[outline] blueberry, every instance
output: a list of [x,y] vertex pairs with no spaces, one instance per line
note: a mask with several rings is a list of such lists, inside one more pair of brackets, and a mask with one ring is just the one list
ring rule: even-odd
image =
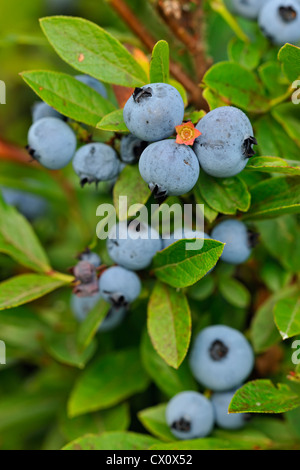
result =
[[225,429],[235,430],[243,428],[245,426],[248,415],[243,413],[239,414],[229,414],[228,411],[230,403],[236,391],[236,389],[226,392],[218,392],[213,394],[211,398],[211,402],[213,406],[214,410],[216,423],[220,428]]
[[79,259],[82,261],[86,261],[95,266],[96,268],[100,266],[101,264],[101,259],[98,254],[87,249],[87,250],[79,255]]
[[99,292],[91,296],[85,297],[77,297],[79,296],[73,294],[71,297],[71,309],[74,314],[76,319],[80,322],[84,321],[87,316],[93,309],[100,300],[101,296]]
[[23,191],[9,188],[2,188],[2,194],[4,199],[7,204],[16,207],[21,214],[29,220],[32,221],[42,216],[47,212],[48,208],[48,204],[46,200],[40,196]]
[[143,223],[136,224],[132,221],[129,226],[129,228],[125,222],[122,222],[112,228],[107,241],[107,246],[108,252],[113,261],[124,268],[135,271],[144,269],[150,265],[155,254],[162,249],[162,242],[156,230]]
[[72,129],[64,122],[59,119],[51,117],[46,117],[37,121],[30,127],[28,135],[28,150],[31,156],[38,161],[45,167],[53,170],[57,170],[67,166],[73,157],[76,150],[76,136]]
[[108,181],[114,178],[119,174],[120,168],[120,163],[117,154],[113,148],[103,143],[91,143],[83,146],[77,151],[73,160],[73,166],[74,170],[79,177],[81,185],[83,186],[88,183],[97,183],[101,181]]
[[127,307],[129,303],[130,303],[137,299],[141,291],[141,283],[139,278],[136,273],[128,270],[119,266],[114,266],[107,269],[101,276],[99,282],[99,286],[100,292],[103,298],[117,308],[120,307]]
[[140,174],[156,197],[173,196],[179,196],[187,193],[194,187],[198,179],[200,170],[198,161],[196,155],[190,147],[183,145],[177,144],[175,140],[170,139],[157,142],[150,144],[144,151],[141,156],[139,163]]
[[220,325],[205,328],[198,334],[192,348],[190,359],[190,364],[193,375],[203,386],[215,391],[226,391],[238,386],[248,377],[252,370],[254,363],[254,356],[252,348],[242,333],[232,328]]
[[253,129],[249,120],[245,114],[239,109],[232,107],[220,107],[210,112],[200,120],[196,128],[203,134],[195,140],[194,150],[199,160],[201,168],[209,175],[216,177],[224,178],[234,176],[241,172],[246,166],[249,158],[254,155],[253,144],[257,144],[256,140],[253,136]]
[[[71,309],[74,313],[75,317],[79,322],[83,322],[95,306],[100,301],[101,297],[100,293],[99,293],[89,297],[79,297],[75,295],[72,295],[71,300]],[[124,318],[126,314],[126,310],[124,307],[116,308],[112,306],[104,320],[102,322],[99,328],[99,332],[104,332],[109,331],[117,327],[121,323]]]
[[166,419],[173,435],[182,440],[199,438],[204,437],[210,434],[214,425],[214,414],[212,405],[208,399],[199,393],[192,391],[186,391],[178,394],[171,399],[167,406],[166,413]]
[[274,44],[283,45],[286,43],[297,44],[300,40],[300,5],[299,0],[273,0],[266,3],[261,10],[258,19],[259,25],[264,35],[271,40]]
[[121,139],[120,152],[122,162],[129,164],[136,163],[139,159],[144,149],[147,147],[148,143],[131,134],[125,136]]
[[270,0],[227,0],[227,1],[229,7],[233,12],[234,13],[249,19],[256,19],[258,16],[259,12],[264,4]]
[[44,102],[36,102],[33,107],[32,110],[32,118],[34,123],[40,119],[47,117],[52,117],[64,120],[64,116],[63,116],[57,111],[46,103]]
[[106,98],[108,97],[106,88],[105,87],[100,81],[88,75],[78,75],[74,77],[78,80],[91,88],[101,95],[102,97]]
[[178,91],[170,85],[163,83],[148,84],[141,88],[136,88],[133,94],[127,102],[124,108],[124,120],[131,133],[143,140],[148,142],[152,142],[161,140],[171,136],[175,131],[175,127],[183,122],[184,114],[184,103]]
[[242,264],[250,257],[254,243],[252,232],[248,230],[247,226],[242,222],[237,220],[229,219],[219,223],[212,231],[211,236],[212,238],[221,242],[226,243],[221,258],[224,261],[231,264]]
[[183,232],[183,230],[181,229],[177,229],[172,235],[171,233],[170,239],[163,239],[163,248],[166,248],[177,241],[183,239],[194,239],[198,238],[203,239],[210,239],[210,238],[206,233],[192,230],[188,229]]

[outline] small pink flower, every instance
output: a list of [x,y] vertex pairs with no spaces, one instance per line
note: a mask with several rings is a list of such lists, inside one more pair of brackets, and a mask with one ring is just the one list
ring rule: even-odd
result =
[[199,130],[195,128],[194,124],[191,122],[186,122],[188,123],[183,123],[183,124],[176,127],[177,137],[176,139],[176,143],[181,144],[189,145],[193,145],[196,138],[197,138],[202,134]]

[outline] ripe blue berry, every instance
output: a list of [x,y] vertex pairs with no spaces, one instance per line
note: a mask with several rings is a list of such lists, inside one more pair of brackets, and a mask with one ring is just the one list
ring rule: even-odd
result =
[[213,394],[211,398],[211,402],[214,408],[216,424],[223,429],[235,430],[243,428],[246,424],[246,419],[248,416],[248,414],[229,414],[228,411],[230,403],[236,391],[236,389],[226,392],[218,392]]
[[132,302],[137,299],[141,291],[141,283],[139,278],[136,273],[128,270],[119,266],[114,266],[107,269],[101,276],[99,282],[99,286],[100,292],[103,298],[117,308],[122,307],[127,307]]
[[81,185],[90,184],[94,182],[97,183],[101,181],[108,181],[114,178],[119,174],[120,168],[120,163],[117,154],[113,148],[103,143],[91,143],[83,146],[77,151],[73,160],[73,166],[74,170],[79,177]]
[[41,101],[42,102],[37,102],[33,105],[32,112],[32,118],[34,123],[40,119],[47,117],[52,117],[56,118],[61,119],[63,120],[64,118],[60,113],[46,103]]
[[242,264],[250,257],[253,247],[256,241],[255,238],[255,234],[248,230],[247,226],[243,222],[236,220],[230,219],[219,223],[212,231],[211,236],[214,239],[226,244],[223,251],[221,258],[224,261],[231,264]]
[[195,239],[197,238],[202,239],[202,238],[206,239],[210,239],[210,238],[206,233],[192,230],[186,230],[183,232],[182,228],[174,231],[174,233],[170,235],[170,239],[163,239],[163,248],[166,248],[177,241],[183,239]]
[[263,6],[268,0],[227,0],[229,8],[234,12],[232,13],[234,13],[249,19],[255,19],[257,18],[260,11]]
[[129,226],[123,222],[113,227],[109,235],[107,242],[107,246],[108,252],[113,261],[124,268],[135,271],[144,269],[150,265],[155,254],[162,249],[162,242],[157,231],[145,224],[140,223],[136,225],[133,221]]
[[107,91],[104,85],[98,80],[88,75],[76,75],[75,78],[79,81],[83,83],[93,89],[102,96],[102,97],[107,98]]
[[253,144],[257,144],[256,140],[253,136],[253,129],[249,120],[245,114],[239,109],[232,107],[220,107],[210,112],[200,120],[196,128],[203,134],[195,140],[194,150],[199,160],[201,168],[209,175],[216,177],[224,178],[234,176],[241,172],[246,166],[249,158],[254,155]]
[[210,434],[214,425],[214,415],[213,408],[209,400],[199,393],[192,391],[186,391],[178,394],[171,399],[167,406],[166,413],[166,419],[171,431],[177,438],[182,440],[199,438],[204,437]]
[[260,28],[263,33],[268,39],[275,44],[282,45],[286,43],[297,44],[300,40],[300,4],[298,0],[271,0],[264,5],[260,12],[258,20]]
[[132,164],[138,161],[143,151],[147,147],[148,143],[131,134],[124,136],[121,140],[120,149],[121,161],[127,164]]
[[156,197],[175,196],[179,196],[187,193],[194,187],[198,179],[200,171],[199,163],[195,154],[190,147],[183,145],[177,144],[175,140],[170,139],[157,142],[150,144],[144,151],[141,156],[139,163],[139,167],[140,173],[144,181],[148,183],[150,189]]
[[60,119],[50,117],[37,120],[30,128],[28,134],[28,150],[31,156],[38,161],[45,167],[49,169],[56,170],[63,168],[70,162],[73,157],[76,150],[76,136],[72,129],[64,122]]
[[190,360],[190,364],[193,375],[203,386],[215,391],[226,391],[238,386],[248,377],[252,370],[254,363],[254,356],[252,348],[244,336],[239,331],[229,327],[220,325],[205,328],[198,335],[193,345]]
[[131,133],[143,140],[149,142],[158,141],[170,137],[175,131],[175,127],[182,123],[184,115],[184,103],[178,91],[173,86],[163,83],[156,83],[143,86],[142,88],[136,88],[133,94],[127,102],[124,108],[124,120]]

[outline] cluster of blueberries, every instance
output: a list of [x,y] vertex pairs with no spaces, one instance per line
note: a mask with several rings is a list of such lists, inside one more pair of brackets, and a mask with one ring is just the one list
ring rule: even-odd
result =
[[277,45],[283,45],[287,43],[297,44],[300,40],[300,0],[226,0],[229,8],[232,12],[236,14],[252,20],[257,20],[262,33],[273,43]]
[[254,365],[254,352],[246,339],[238,330],[222,325],[217,325],[204,328],[196,338],[190,356],[190,367],[193,375],[197,381],[207,389],[213,392],[210,400],[200,393],[193,391],[185,391],[174,396],[167,405],[166,414],[166,420],[173,434],[179,439],[191,439],[205,437],[211,433],[215,423],[221,428],[233,430],[243,428],[249,415],[243,414],[228,414],[229,405],[234,394],[251,372]]

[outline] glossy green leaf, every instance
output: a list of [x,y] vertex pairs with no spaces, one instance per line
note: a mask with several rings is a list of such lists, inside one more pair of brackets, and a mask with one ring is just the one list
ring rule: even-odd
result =
[[284,72],[290,82],[292,82],[300,77],[300,48],[296,46],[286,43],[280,50],[278,55],[278,59],[282,62]]
[[70,65],[82,73],[88,74],[96,78],[105,82],[130,87],[142,86],[147,83],[147,77],[143,69],[136,61],[124,46],[109,33],[94,23],[81,18],[58,16],[56,17],[49,17],[41,19],[41,27],[47,38],[60,57]]
[[109,408],[119,403],[134,394],[142,391],[148,386],[148,379],[141,365],[138,350],[130,349],[111,353],[98,359],[85,370],[79,378],[71,394],[68,405],[69,416],[74,417],[83,414],[95,411]]
[[203,246],[200,250],[192,250],[188,247],[200,242],[196,240],[180,240],[155,255],[153,262],[154,272],[158,279],[174,287],[179,288],[187,287],[193,285],[207,274],[216,264],[222,253],[224,248],[224,244],[215,240],[204,239]]
[[300,397],[285,384],[277,384],[277,387],[269,380],[254,380],[241,387],[235,394],[230,404],[229,409],[229,413],[282,413],[300,406]]
[[148,306],[148,331],[153,345],[158,354],[164,359],[167,364],[177,369],[184,359],[187,353],[190,342],[191,334],[191,318],[189,306],[185,295],[164,284],[157,282],[151,295]]
[[152,57],[150,65],[150,83],[169,83],[169,46],[167,42],[162,40],[157,42],[153,49],[152,53]]
[[[139,170],[137,165],[127,165],[122,172],[117,182],[114,187],[113,194],[114,204],[119,220],[127,220],[129,207],[135,204],[141,207],[147,202],[151,194],[147,185],[140,176]],[[121,198],[127,196],[127,204],[126,200]]]
[[129,132],[124,121],[123,116],[123,109],[119,109],[110,113],[105,116],[98,122],[96,127],[101,130],[121,133],[125,133]]
[[165,416],[167,404],[160,404],[160,405],[142,410],[138,413],[138,417],[141,422],[147,431],[159,439],[168,442],[176,440],[171,432],[169,427],[167,424]]
[[289,338],[300,334],[300,299],[299,295],[297,296],[280,300],[274,307],[274,314],[275,322],[281,335],[284,340]]
[[[70,443],[63,448],[63,450],[103,450],[107,451],[118,450],[126,451],[145,450],[150,448],[150,447],[158,442],[155,438],[145,435],[129,432],[110,432],[100,435],[86,435]],[[110,457],[108,457],[107,462],[111,459],[112,466],[113,464],[114,455]]]
[[255,220],[272,218],[287,214],[296,213],[300,213],[300,179],[299,175],[294,177],[281,177],[271,178],[261,182],[254,186],[251,190],[251,206],[249,212],[244,217],[244,219],[251,219]]
[[107,302],[102,299],[100,300],[93,309],[89,313],[85,320],[80,324],[77,335],[77,344],[80,351],[84,350],[89,346],[102,323],[109,311],[110,306]]
[[241,308],[245,308],[249,305],[251,301],[251,297],[250,293],[246,287],[240,282],[235,279],[231,278],[222,278],[219,284],[219,288],[222,295],[228,302],[236,307]]
[[11,257],[21,264],[35,271],[42,272],[49,272],[51,269],[47,256],[33,230],[29,222],[13,207],[5,204],[1,196],[0,199],[0,252],[4,253]]
[[279,173],[291,175],[296,175],[300,176],[300,162],[290,162],[280,158],[276,157],[253,157],[249,162],[247,166],[247,170],[258,171],[269,173]]
[[66,284],[65,282],[45,275],[33,274],[23,274],[9,279],[1,283],[0,284],[0,310],[16,307],[40,298]]
[[228,99],[232,105],[239,107],[249,112],[254,112],[254,113],[266,111],[269,105],[267,98],[264,95],[263,89],[261,85],[258,81],[254,73],[248,70],[239,64],[231,62],[220,62],[210,68],[204,77],[204,84],[220,95]]
[[100,117],[114,111],[115,106],[91,88],[72,77],[66,74],[48,71],[34,71],[30,72],[23,72],[21,75],[25,81],[36,93],[41,99],[65,116],[75,120],[95,127],[99,121]]
[[229,215],[233,215],[237,213],[238,210],[246,212],[249,208],[250,204],[250,194],[245,183],[238,177],[226,178],[215,178],[208,175],[201,171],[197,186],[197,191],[199,191],[201,195],[206,202],[214,211]]
[[77,344],[75,335],[63,333],[64,334],[57,334],[52,336],[46,345],[46,348],[49,354],[56,360],[61,363],[71,366],[78,367],[79,369],[83,369],[88,361],[89,361],[95,352],[96,348],[96,343],[94,342],[89,344],[87,348],[83,351],[80,351]]
[[286,132],[290,137],[290,138],[294,140],[297,145],[300,146],[300,106],[296,105],[291,102],[287,103],[283,103],[275,107],[272,111],[272,115],[279,123],[284,128]]

